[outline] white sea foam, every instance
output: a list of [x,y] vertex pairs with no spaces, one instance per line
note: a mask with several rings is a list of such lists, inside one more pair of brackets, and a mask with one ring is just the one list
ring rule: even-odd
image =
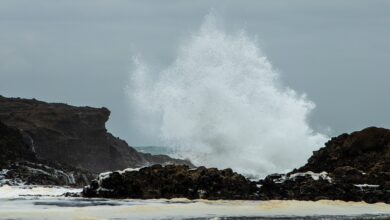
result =
[[[138,59],[135,59],[135,68],[132,72],[127,90],[132,108],[132,123],[146,134],[160,137],[163,145],[175,146],[177,155],[191,160],[197,165],[203,165],[221,168],[231,167],[236,171],[257,176],[277,172],[281,172],[304,164],[312,151],[322,146],[327,137],[312,130],[308,123],[308,115],[315,106],[304,94],[300,94],[281,83],[278,75],[267,58],[260,50],[256,42],[243,31],[231,34],[226,32],[215,24],[213,16],[208,16],[198,32],[193,34],[181,47],[174,62],[164,70],[157,72],[152,72],[149,67]],[[285,51],[293,55],[294,51]]]
[[15,198],[29,196],[59,196],[67,192],[76,193],[80,193],[82,189],[76,188],[72,188],[53,186],[34,186],[32,185],[14,186],[5,185],[0,187],[0,199],[9,198]]
[[315,173],[311,171],[307,171],[309,172],[297,173],[292,174],[287,178],[290,179],[295,179],[297,177],[307,176],[307,175],[311,177],[312,179],[317,181],[321,179],[323,180],[327,180],[330,184],[332,181],[332,179],[329,175],[328,177],[328,173],[324,171],[319,173]]
[[174,199],[170,200],[163,199],[153,200],[113,200],[85,199],[46,197],[36,197],[38,198],[9,200],[5,201],[0,198],[0,219],[99,219],[211,219],[215,219],[227,217],[243,217],[242,219],[261,216],[267,219],[271,219],[278,216],[289,216],[297,218],[312,219],[352,219],[345,216],[355,217],[353,219],[363,219],[364,215],[373,215],[371,219],[384,219],[390,217],[390,205],[381,203],[373,204],[369,204],[361,202],[321,201],[279,201],[275,200],[271,201],[239,201],[219,200],[221,201]]
[[100,185],[101,183],[101,181],[107,178],[109,178],[110,175],[114,172],[116,172],[120,174],[124,174],[126,172],[138,171],[142,168],[127,168],[123,170],[110,171],[101,173],[100,173],[98,177],[99,183]]
[[368,188],[376,188],[380,187],[380,185],[366,184],[355,184],[353,185],[357,187],[361,189],[359,190],[364,190]]

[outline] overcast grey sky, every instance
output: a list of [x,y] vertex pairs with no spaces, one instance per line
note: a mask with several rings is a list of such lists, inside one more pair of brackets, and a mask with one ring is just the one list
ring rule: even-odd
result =
[[60,1],[2,0],[0,4],[0,94],[5,96],[33,98],[53,102],[64,102],[74,105],[106,106],[113,112],[108,126],[111,132],[134,145],[157,144],[152,140],[143,140],[137,133],[137,129],[132,126],[128,116],[130,114],[124,89],[127,83],[133,55],[138,55],[155,68],[162,68],[174,60],[178,44],[199,27],[205,17],[212,9],[224,23],[228,30],[245,29],[249,35],[257,38],[262,49],[274,66],[280,73],[284,84],[307,95],[317,106],[311,116],[311,125],[320,131],[330,127],[330,135],[348,132],[372,125],[390,127],[390,89],[390,1],[381,0],[351,1],[347,0],[321,1],[304,0],[268,1],[199,1],[149,1],[145,0],[133,1],[66,0]]

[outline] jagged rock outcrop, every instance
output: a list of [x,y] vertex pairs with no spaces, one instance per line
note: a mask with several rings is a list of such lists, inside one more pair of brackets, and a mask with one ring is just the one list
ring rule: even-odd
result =
[[274,174],[269,176],[260,182],[262,186],[259,193],[261,198],[268,199],[297,199],[302,200],[337,199],[347,201],[383,202],[390,203],[390,130],[382,128],[371,127],[349,134],[343,134],[328,141],[325,146],[317,151],[313,152],[313,156],[309,158],[308,163],[302,167],[294,170],[290,173],[283,175]]
[[390,203],[390,172],[389,168],[390,158],[390,130],[372,127],[350,134],[344,134],[329,141],[324,147],[314,153],[306,165],[287,174],[273,174],[260,181],[253,182],[238,174],[234,173],[229,169],[223,170],[200,168],[192,170],[185,166],[156,166],[144,168],[139,171],[127,171],[106,173],[102,174],[88,186],[84,188],[83,195],[84,197],[138,198],[161,198],[184,197],[192,199],[202,198],[211,199],[257,199],[261,200],[284,199],[309,200],[319,200],[323,199],[351,201],[364,201],[370,203],[381,202]]
[[340,178],[346,179],[347,177],[350,181],[355,182],[350,178],[357,177],[360,182],[362,178],[372,184],[385,184],[385,181],[390,181],[390,129],[370,127],[350,134],[343,134],[328,141],[325,146],[317,151],[313,152],[313,156],[309,158],[308,163],[296,171],[299,172],[311,171],[318,172],[325,171],[331,173]]
[[191,169],[187,166],[183,165],[169,165],[165,166],[155,165],[154,166],[143,168],[138,171],[128,170],[100,174],[99,178],[91,183],[89,186],[85,187],[82,194],[86,197],[132,198],[141,198],[145,199],[158,198],[174,198],[183,197],[191,199],[252,199],[256,198],[256,184],[247,179],[243,176],[234,172],[230,169],[220,170],[213,168],[200,167],[196,169]]
[[188,161],[173,159],[166,156],[156,156],[140,153],[128,146],[126,142],[114,136],[108,132],[105,127],[105,123],[109,118],[110,113],[108,109],[104,108],[78,107],[57,103],[47,103],[33,99],[7,98],[0,96],[0,121],[9,126],[19,129],[25,141],[38,158],[44,160],[57,162],[92,172],[99,172],[151,165],[156,163],[169,164],[174,163],[192,165]]

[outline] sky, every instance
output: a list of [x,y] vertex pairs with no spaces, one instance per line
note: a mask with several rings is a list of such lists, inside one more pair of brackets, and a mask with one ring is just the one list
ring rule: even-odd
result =
[[380,0],[327,0],[282,0],[198,1],[183,0],[161,1],[141,0],[137,1],[67,0],[60,1],[54,0],[2,0],[0,4],[0,94],[9,97],[34,98],[50,102],[62,102],[78,106],[108,107],[112,112],[107,126],[110,132],[126,140],[131,145],[157,145],[157,140],[141,138],[131,121],[128,98],[125,89],[129,80],[129,74],[133,68],[131,60],[135,56],[141,57],[155,69],[162,69],[175,59],[178,46],[201,25],[206,15],[212,12],[222,21],[227,31],[245,30],[249,36],[256,38],[261,49],[279,73],[283,84],[305,95],[317,105],[310,117],[310,124],[315,130],[332,136],[361,129],[368,126],[390,127],[390,88],[390,1]]

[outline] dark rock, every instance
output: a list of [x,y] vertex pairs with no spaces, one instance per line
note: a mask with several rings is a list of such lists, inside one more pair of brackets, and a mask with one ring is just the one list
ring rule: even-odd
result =
[[67,192],[63,194],[63,196],[68,197],[81,197],[80,193],[68,192]]
[[183,197],[191,199],[255,199],[257,188],[255,183],[250,181],[243,176],[234,172],[230,169],[222,170],[211,168],[200,167],[196,169],[191,169],[187,166],[183,165],[169,165],[165,166],[157,165],[143,168],[138,171],[126,171],[101,174],[98,179],[92,182],[89,186],[85,187],[82,194],[86,197],[134,198],[141,198],[145,199],[158,198],[174,198]]
[[298,178],[292,179],[288,179],[283,182],[269,181],[262,185],[259,191],[259,198],[265,200],[274,199],[315,200],[313,201],[324,199],[332,200],[355,201],[365,201],[369,203],[382,202],[390,203],[390,192],[383,187],[372,185],[363,186],[341,182],[330,182],[323,179],[315,180],[309,176],[301,176]]
[[24,138],[23,134],[17,129],[7,126],[0,121],[0,185],[6,184],[11,185],[25,184],[30,185],[63,185],[82,186],[89,183],[89,180],[96,178],[96,174],[78,169],[64,164],[47,161],[37,158],[35,153],[31,147],[29,140]]
[[259,191],[259,197],[262,199],[288,199],[309,200],[328,199],[333,200],[356,201],[365,201],[369,203],[380,202],[390,203],[390,130],[382,128],[369,127],[363,130],[349,134],[343,134],[330,140],[324,147],[317,151],[313,152],[313,156],[309,158],[308,163],[302,167],[294,170],[286,175],[271,175],[259,182],[262,186]]
[[[110,111],[105,108],[77,107],[64,104],[54,103],[47,103],[33,99],[7,98],[0,96],[0,119],[4,124],[18,129],[22,134],[22,139],[26,141],[27,146],[23,146],[31,149],[31,151],[35,152],[38,159],[57,162],[92,172],[101,172],[122,169],[130,167],[140,167],[158,163],[161,164],[186,164],[192,166],[189,161],[173,159],[167,156],[156,156],[140,153],[131,147],[124,141],[107,132],[105,126],[105,122],[109,119]],[[22,146],[18,145],[18,149]],[[15,153],[19,153],[16,149]]]
[[349,134],[344,134],[334,138],[327,142],[323,148],[313,153],[313,156],[309,158],[308,163],[302,167],[298,169],[298,172],[303,172],[307,171],[320,172],[324,171],[329,172],[333,172],[336,168],[341,167],[349,166],[367,173],[376,167],[376,172],[390,170],[390,130],[382,128],[371,127]]
[[2,169],[6,166],[8,166],[9,161],[24,160],[31,160],[29,161],[35,160],[35,154],[30,150],[28,145],[23,141],[23,137],[19,130],[11,127],[7,126],[0,121],[0,169]]
[[89,172],[80,170],[72,167],[62,166],[57,164],[55,167],[48,166],[47,164],[42,164],[42,161],[31,162],[25,161],[11,163],[7,168],[2,170],[6,172],[4,172],[3,177],[0,181],[0,185],[6,184],[9,185],[17,185],[21,184],[28,185],[49,185],[68,186],[81,187],[86,185],[98,175]]

